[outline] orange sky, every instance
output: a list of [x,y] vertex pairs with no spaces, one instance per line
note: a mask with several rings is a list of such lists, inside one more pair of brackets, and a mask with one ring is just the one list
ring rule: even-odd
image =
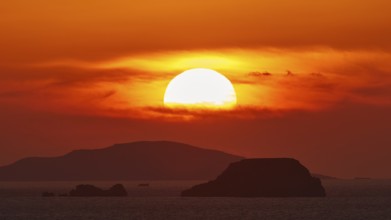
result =
[[[269,1],[241,0],[180,1],[176,0],[160,1],[145,0],[83,1],[16,0],[0,2],[0,164],[6,164],[25,156],[38,155],[57,155],[73,149],[101,147],[119,142],[165,139],[200,145],[246,156],[295,157],[314,170],[328,175],[391,177],[388,168],[391,164],[384,155],[391,155],[391,138],[387,132],[391,129],[391,33],[391,2],[384,0],[375,0],[368,2],[347,0],[311,1],[301,0],[297,1],[279,0]],[[163,107],[163,97],[166,86],[173,77],[185,70],[198,67],[211,68],[220,72],[231,80],[237,93],[238,105],[235,109],[223,111],[171,110]]]

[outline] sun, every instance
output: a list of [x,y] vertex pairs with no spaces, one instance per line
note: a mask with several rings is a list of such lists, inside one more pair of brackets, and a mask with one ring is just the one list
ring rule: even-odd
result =
[[168,107],[174,107],[217,108],[231,108],[235,106],[237,101],[234,87],[228,78],[214,70],[203,68],[196,68],[194,69],[186,70],[172,79],[166,89],[164,97],[164,104]]

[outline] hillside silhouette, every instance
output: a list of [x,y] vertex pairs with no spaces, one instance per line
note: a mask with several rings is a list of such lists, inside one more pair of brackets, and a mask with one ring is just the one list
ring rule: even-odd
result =
[[220,151],[204,149],[181,143],[166,141],[144,141],[140,142],[117,144],[110,147],[92,150],[77,150],[59,157],[35,157],[22,159],[8,166],[0,167],[0,180],[50,181],[55,180],[202,180],[214,178],[226,168],[228,164],[243,159],[242,157],[229,154]]

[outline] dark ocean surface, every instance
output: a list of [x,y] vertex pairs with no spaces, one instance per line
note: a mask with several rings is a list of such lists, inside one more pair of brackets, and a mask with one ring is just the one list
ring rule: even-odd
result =
[[[120,219],[248,219],[340,219],[391,220],[391,180],[322,180],[323,184],[326,189],[327,197],[323,198],[183,198],[179,196],[181,191],[193,185],[205,181],[136,181],[94,182],[90,181],[76,182],[0,182],[0,220],[16,219],[43,220],[62,219],[66,220],[91,219],[113,220]],[[76,185],[83,183],[89,183],[106,189],[116,183],[123,183],[128,191],[130,197],[122,198],[99,198],[41,197],[42,191],[48,191],[56,193],[66,193]],[[150,187],[137,187],[141,183],[149,183]]]

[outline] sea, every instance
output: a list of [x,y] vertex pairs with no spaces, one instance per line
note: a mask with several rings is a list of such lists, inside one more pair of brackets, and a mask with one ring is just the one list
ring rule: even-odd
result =
[[[198,198],[179,197],[181,191],[204,181],[124,181],[102,182],[91,181],[65,182],[0,182],[0,220],[92,220],[97,219],[102,220],[137,219],[178,219],[182,220],[201,219],[264,219],[277,220],[281,219],[296,220],[311,219],[320,220],[324,219],[359,220],[391,220],[391,180],[356,179],[352,180],[321,180],[326,190],[327,196],[323,198]],[[64,197],[42,197],[40,193],[47,191],[57,193],[66,193],[79,184],[92,184],[99,187],[108,188],[117,183],[122,183],[126,188],[130,196],[121,198],[96,197],[86,198]],[[142,183],[150,185],[147,187],[139,187]]]

